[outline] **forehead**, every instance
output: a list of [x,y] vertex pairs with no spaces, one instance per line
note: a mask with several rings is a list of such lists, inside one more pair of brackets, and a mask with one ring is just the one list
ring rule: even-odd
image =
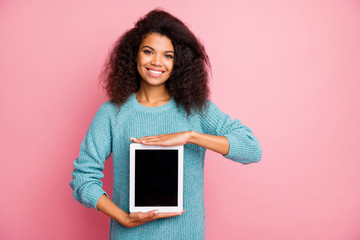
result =
[[167,36],[156,33],[149,33],[151,34],[147,34],[143,39],[140,45],[140,48],[144,47],[146,45],[151,47],[159,51],[170,51],[168,50],[174,51],[174,48],[171,41]]

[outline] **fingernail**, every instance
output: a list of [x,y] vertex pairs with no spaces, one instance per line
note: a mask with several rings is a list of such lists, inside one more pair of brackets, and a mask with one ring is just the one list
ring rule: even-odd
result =
[[156,215],[160,214],[159,213],[159,211],[157,210],[153,213]]
[[142,143],[147,143],[144,141],[142,141]]

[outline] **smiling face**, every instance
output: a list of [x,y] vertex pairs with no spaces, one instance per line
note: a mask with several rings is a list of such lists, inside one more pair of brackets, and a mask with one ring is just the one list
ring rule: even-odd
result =
[[140,85],[143,84],[153,86],[164,86],[165,88],[165,83],[169,78],[173,68],[174,60],[174,48],[172,44],[170,39],[166,36],[155,33],[150,33],[144,38],[139,47],[137,58],[137,69],[141,77]]

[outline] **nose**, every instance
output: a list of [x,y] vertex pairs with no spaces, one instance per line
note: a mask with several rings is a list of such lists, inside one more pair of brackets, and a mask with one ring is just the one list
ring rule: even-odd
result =
[[155,66],[161,66],[162,64],[161,60],[161,56],[158,54],[154,54],[151,60],[151,64]]

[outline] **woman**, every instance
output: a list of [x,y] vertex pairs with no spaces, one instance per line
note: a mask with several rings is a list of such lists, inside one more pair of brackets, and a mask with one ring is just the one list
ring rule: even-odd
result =
[[[210,68],[208,58],[204,48],[186,26],[178,19],[163,10],[153,10],[137,22],[134,28],[125,33],[115,45],[105,66],[104,77],[107,93],[111,100],[104,103],[97,112],[82,143],[79,156],[74,162],[73,179],[70,184],[75,198],[87,207],[94,207],[111,217],[110,239],[205,239],[205,222],[203,184],[203,173],[205,150],[209,149],[219,153],[225,157],[245,164],[260,161],[262,153],[259,143],[249,128],[220,111],[208,98],[208,72]],[[184,208],[187,213],[161,213],[154,211],[143,213],[128,213],[129,205],[129,146],[131,142],[161,146],[184,145]],[[102,188],[102,172],[105,160],[113,153],[114,181],[113,198],[111,201]]]

